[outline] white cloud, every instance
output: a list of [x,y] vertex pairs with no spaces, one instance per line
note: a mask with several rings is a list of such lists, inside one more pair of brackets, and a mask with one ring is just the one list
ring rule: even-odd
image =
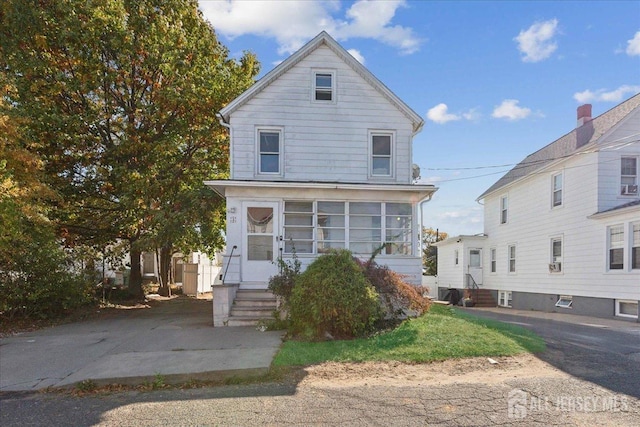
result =
[[495,108],[492,114],[492,117],[500,119],[505,119],[513,121],[523,119],[527,117],[531,114],[531,110],[529,108],[523,107],[518,106],[519,101],[514,99],[507,99],[503,100],[501,104]]
[[640,31],[639,31],[637,32],[636,32],[633,38],[627,41],[627,45],[626,52],[629,56],[640,56]]
[[348,53],[352,55],[357,61],[364,65],[365,63],[365,59],[363,55],[361,54],[359,50],[353,49],[347,49]]
[[522,58],[523,62],[537,62],[549,58],[553,52],[557,49],[557,43],[552,39],[557,35],[558,21],[556,18],[542,22],[536,22],[526,30],[522,30],[514,39],[518,44],[519,51],[523,54]]
[[448,107],[445,103],[441,103],[428,110],[426,117],[430,120],[436,123],[440,124],[444,124],[451,121],[455,121],[463,119],[470,121],[477,121],[481,118],[481,114],[477,110],[476,108],[471,109],[466,112],[456,114],[448,112]]
[[614,90],[608,91],[605,89],[600,89],[593,91],[588,89],[582,92],[578,92],[574,94],[574,99],[580,103],[599,102],[597,101],[606,102],[614,102],[618,103],[624,100],[629,95],[633,95],[640,92],[640,86],[636,85],[624,85]]
[[482,117],[481,113],[476,109],[478,108],[473,108],[462,114],[462,117],[467,120],[472,121],[478,121]]
[[459,115],[448,113],[448,109],[447,104],[441,103],[428,110],[426,115],[428,119],[436,123],[440,124],[444,124],[450,121],[460,120],[461,117]]
[[392,21],[398,8],[406,6],[406,2],[402,0],[375,2],[364,0],[358,0],[346,11],[343,17],[335,17],[340,11],[340,1],[306,1],[258,0],[254,1],[222,0],[215,1],[199,0],[199,5],[206,19],[210,21],[216,31],[230,38],[248,34],[274,38],[279,45],[278,54],[290,54],[297,50],[307,41],[324,29],[335,38],[342,41],[352,38],[364,38],[373,39],[399,49],[400,54],[410,54],[416,52],[422,42],[414,33],[411,28],[393,24]]

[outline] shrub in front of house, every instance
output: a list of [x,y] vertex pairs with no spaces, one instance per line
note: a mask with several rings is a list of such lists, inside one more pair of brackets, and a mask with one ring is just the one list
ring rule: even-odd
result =
[[429,309],[430,301],[421,294],[418,289],[405,281],[403,276],[385,266],[380,266],[371,259],[366,262],[358,261],[367,279],[372,284],[379,296],[381,308],[383,313],[379,326],[381,328],[399,323],[402,320],[410,316],[420,316]]
[[331,251],[319,257],[301,274],[297,278],[291,294],[290,309],[290,330],[294,335],[315,340],[352,338],[362,336],[372,331],[376,322],[382,316],[377,293],[365,276],[363,270],[354,259],[350,251],[342,249]]

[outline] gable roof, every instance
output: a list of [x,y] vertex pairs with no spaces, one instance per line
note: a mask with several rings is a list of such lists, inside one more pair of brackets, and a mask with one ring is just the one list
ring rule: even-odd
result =
[[475,200],[480,200],[492,193],[556,161],[576,153],[578,149],[583,150],[585,146],[596,143],[602,136],[606,134],[614,127],[640,106],[640,94],[637,94],[606,112],[570,132],[557,140],[528,156],[514,167]]
[[220,113],[227,123],[230,115],[270,84],[297,64],[320,46],[325,45],[330,49],[375,89],[390,102],[412,122],[414,132],[418,132],[424,124],[424,120],[390,90],[367,69],[350,54],[340,45],[326,32],[323,31],[314,38],[264,76],[248,89],[223,108]]

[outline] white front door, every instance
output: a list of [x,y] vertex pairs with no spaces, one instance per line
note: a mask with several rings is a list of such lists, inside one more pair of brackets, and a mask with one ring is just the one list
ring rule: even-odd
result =
[[278,237],[279,223],[278,202],[244,202],[243,207],[243,242],[242,265],[242,279],[241,288],[266,288],[269,278],[278,272],[275,262],[279,254],[279,241]]
[[481,285],[483,283],[482,266],[482,249],[476,248],[470,248],[469,251],[468,261],[469,259],[468,268],[468,272],[472,277],[477,285]]

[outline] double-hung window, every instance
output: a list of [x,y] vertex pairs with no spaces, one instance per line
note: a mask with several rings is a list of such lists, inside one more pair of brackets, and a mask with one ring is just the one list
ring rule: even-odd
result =
[[391,177],[393,173],[393,134],[386,132],[370,132],[370,151],[371,149],[370,170],[371,176],[380,177]]
[[608,228],[608,266],[609,270],[622,270],[624,267],[624,225],[615,225]]
[[500,198],[500,224],[506,224],[508,219],[508,196],[505,195]]
[[560,273],[562,270],[562,250],[563,252],[562,238],[558,237],[559,238],[551,238],[551,253],[549,269],[550,273]]
[[632,269],[640,269],[640,222],[632,223],[631,227],[632,227],[632,240],[631,257],[632,255],[631,265]]
[[638,195],[638,157],[621,157],[621,195],[630,195],[634,196]]
[[516,246],[514,245],[509,245],[508,248],[508,272],[511,273],[515,273],[516,271]]
[[491,273],[496,273],[497,269],[496,249],[497,248],[491,248],[490,251],[490,269]]
[[281,174],[282,141],[282,131],[279,129],[260,129],[257,131],[258,147],[258,174]]
[[557,207],[562,205],[563,201],[563,173],[557,173],[552,176],[552,207]]
[[313,71],[313,100],[320,102],[335,102],[335,72],[326,70]]

